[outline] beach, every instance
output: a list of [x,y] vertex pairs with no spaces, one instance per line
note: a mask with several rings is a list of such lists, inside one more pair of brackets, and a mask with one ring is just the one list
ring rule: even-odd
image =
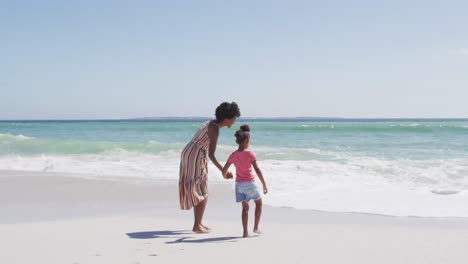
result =
[[[119,177],[103,179],[86,175],[1,170],[0,175],[0,227],[2,252],[0,256],[1,263],[182,263],[190,261],[212,263],[390,263],[467,263],[468,220],[464,218],[397,217],[380,215],[353,213],[335,213],[312,210],[299,210],[283,207],[264,206],[261,223],[262,235],[241,239],[240,206],[234,202],[232,182],[210,182],[210,195],[204,223],[213,229],[210,234],[195,234],[191,232],[193,211],[179,211],[177,182],[172,180],[139,179]],[[253,222],[253,204],[250,211],[250,228]]]
[[[407,1],[364,2],[306,1],[183,1],[42,1],[4,1],[0,12],[2,42],[0,50],[0,208],[0,264],[75,264],[224,263],[387,264],[468,264],[468,112],[466,108],[468,52],[468,1],[448,4]],[[245,204],[235,202],[235,195],[258,199],[253,180],[262,194],[263,209],[259,230],[254,233],[255,201],[250,202],[249,235],[245,234]],[[180,210],[197,204],[196,210]]]

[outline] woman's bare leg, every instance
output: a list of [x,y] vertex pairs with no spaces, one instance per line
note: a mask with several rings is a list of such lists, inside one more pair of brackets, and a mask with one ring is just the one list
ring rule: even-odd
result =
[[210,231],[211,231],[211,229],[203,224],[203,215],[207,204],[208,198],[205,198],[204,202],[205,204],[205,208],[203,210],[202,215],[200,220],[200,224],[205,230]]
[[208,230],[203,227],[201,223],[202,221],[205,209],[206,209],[207,199],[206,199],[201,202],[198,205],[194,206],[194,225],[192,231],[196,233],[208,233]]

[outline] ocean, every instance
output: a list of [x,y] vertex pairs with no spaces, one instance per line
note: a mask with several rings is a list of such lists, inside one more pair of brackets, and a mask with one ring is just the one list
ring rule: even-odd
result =
[[[234,134],[241,124],[248,123],[251,128],[251,149],[255,152],[270,191],[264,198],[264,203],[277,206],[337,212],[354,212],[400,216],[468,217],[468,120],[432,119],[247,119],[240,118],[232,128],[221,128],[216,157],[223,164],[231,152],[236,150]],[[145,179],[178,180],[179,160],[180,153],[196,131],[207,119],[178,119],[139,120],[30,121],[0,121],[0,170],[15,170],[72,174],[79,177],[110,178],[122,177],[138,180]],[[234,183],[224,180],[218,170],[210,163],[209,172],[209,182]]]

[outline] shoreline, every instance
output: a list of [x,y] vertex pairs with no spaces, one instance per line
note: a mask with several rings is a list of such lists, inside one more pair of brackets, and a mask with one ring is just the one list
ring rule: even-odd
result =
[[[17,207],[45,204],[49,206],[40,209],[50,209],[65,206],[55,214],[41,214],[43,216],[63,218],[108,216],[108,214],[115,216],[127,214],[161,216],[162,211],[154,210],[155,208],[169,210],[170,214],[175,214],[187,212],[179,209],[178,198],[178,182],[174,180],[135,178],[118,176],[114,177],[107,176],[102,178],[90,175],[52,172],[40,172],[0,170],[0,204],[2,208],[13,209]],[[305,220],[293,219],[281,219],[292,223],[309,222],[311,218],[322,218],[335,217],[335,221],[339,218],[346,218],[347,222],[357,222],[371,218],[375,221],[385,223],[392,221],[404,223],[420,220],[430,223],[444,220],[468,225],[468,217],[452,216],[448,217],[400,216],[360,212],[336,212],[311,209],[300,209],[285,206],[279,207],[269,205],[264,203],[264,211],[269,211],[275,218],[283,214],[303,215],[301,219],[306,215]],[[207,211],[230,209],[236,212],[240,210],[240,205],[235,202],[234,195],[233,182],[215,182],[209,182],[209,190],[210,194]],[[13,214],[6,212],[0,212],[0,225]],[[32,217],[41,215],[32,214],[23,216],[23,221],[28,218],[35,221]],[[68,204],[74,204],[73,210],[64,210]],[[35,190],[36,185],[41,187]],[[92,204],[95,200],[99,203]],[[264,199],[268,199],[267,195]]]

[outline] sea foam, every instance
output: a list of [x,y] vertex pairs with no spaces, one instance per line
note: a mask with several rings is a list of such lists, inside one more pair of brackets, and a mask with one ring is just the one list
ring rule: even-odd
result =
[[[468,210],[466,206],[468,202],[467,185],[468,161],[464,159],[415,161],[411,160],[389,160],[367,157],[354,157],[350,156],[339,160],[283,160],[259,159],[258,163],[264,175],[270,191],[264,198],[265,203],[276,206],[287,206],[299,209],[310,209],[339,212],[360,212],[404,216],[451,216],[468,217]],[[30,156],[10,155],[0,156],[0,170],[19,170],[55,172],[88,175],[96,177],[122,177],[138,179],[145,178],[178,181],[180,151],[169,150],[158,154],[131,152],[121,149],[98,154],[58,155],[34,155]],[[228,181],[223,179],[218,169],[210,161],[209,166],[209,181],[229,184],[233,184],[232,180]],[[218,158],[223,165],[229,153],[228,148],[221,146]],[[235,167],[230,169],[235,174]]]

